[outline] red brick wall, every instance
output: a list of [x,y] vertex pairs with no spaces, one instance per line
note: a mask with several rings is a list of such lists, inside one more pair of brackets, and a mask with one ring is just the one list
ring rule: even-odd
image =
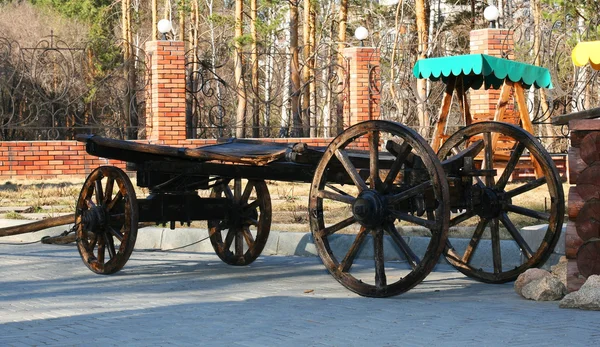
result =
[[[88,155],[85,150],[85,144],[75,141],[5,141],[0,143],[0,181],[12,179],[45,179],[58,178],[66,176],[73,177],[85,177],[96,167],[104,165],[113,165],[125,169],[125,163],[117,160],[111,160]],[[275,139],[261,139],[259,140],[287,143],[303,142],[313,146],[327,146],[332,139],[328,138],[277,138]],[[185,147],[198,147],[203,145],[216,143],[215,139],[188,139],[177,141],[176,146]]]
[[[474,30],[470,32],[470,54],[484,54],[513,60],[514,56],[513,52],[514,48],[513,32],[508,29],[497,29],[490,28],[486,29]],[[500,94],[500,90],[492,89],[486,90],[482,89],[476,90],[470,89],[470,110],[474,121],[493,120],[494,115]],[[508,103],[505,113],[505,117],[511,119],[513,123],[518,124],[518,115],[514,111],[514,103]]]
[[146,44],[146,51],[149,56],[151,69],[147,89],[146,135],[149,140],[161,144],[167,144],[186,139],[185,124],[186,99],[185,86],[185,49],[184,42],[176,41],[151,41]]
[[[378,91],[380,87],[379,69],[380,53],[378,49],[373,47],[354,47],[350,48],[346,48],[343,52],[344,57],[348,60],[349,87],[349,98],[345,101],[349,103],[349,107],[344,107],[345,111],[350,113],[344,115],[344,119],[345,125],[353,125],[363,121],[374,119],[379,119],[380,111],[380,95]],[[376,91],[369,92],[369,80],[371,77],[376,84]],[[369,76],[371,69],[374,69],[375,76]]]

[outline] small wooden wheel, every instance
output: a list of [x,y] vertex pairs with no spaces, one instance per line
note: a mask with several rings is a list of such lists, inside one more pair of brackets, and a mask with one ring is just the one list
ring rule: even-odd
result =
[[242,179],[236,178],[230,183],[226,182],[215,187],[211,193],[211,198],[225,197],[231,201],[231,208],[225,220],[212,220],[208,222],[211,243],[217,255],[227,264],[241,266],[250,264],[260,255],[267,241],[270,230],[272,214],[270,196],[268,189],[264,181],[248,180],[243,188]]
[[77,244],[79,252],[85,265],[92,271],[99,274],[111,274],[117,272],[125,265],[133,250],[136,240],[138,224],[138,209],[135,191],[128,176],[120,168],[109,166],[102,166],[93,171],[87,178],[80,193],[76,208]]
[[[542,265],[551,254],[560,236],[565,209],[563,192],[560,177],[549,154],[533,136],[524,130],[511,124],[496,122],[480,122],[461,129],[448,139],[440,149],[438,155],[442,161],[478,141],[480,148],[471,167],[464,167],[462,177],[464,206],[459,207],[450,222],[450,227],[470,225],[475,227],[471,238],[462,250],[455,249],[449,242],[445,252],[446,259],[458,270],[468,276],[484,282],[493,283],[502,283],[515,280],[519,274],[530,268]],[[512,175],[517,167],[527,160],[534,162],[530,167],[531,173],[536,173],[538,177],[526,183],[518,184],[509,183]],[[532,241],[527,242],[516,225],[526,225],[547,224],[536,242]],[[507,264],[502,260],[508,256],[509,248],[503,249],[502,244],[513,240],[521,253],[521,264]],[[483,238],[491,238],[491,252],[477,254]]]
[[331,142],[317,166],[310,192],[309,213],[312,233],[319,256],[334,278],[347,288],[360,295],[372,297],[387,297],[405,292],[419,283],[428,275],[436,264],[444,248],[449,220],[449,208],[445,202],[449,201],[448,184],[439,161],[425,140],[413,130],[398,123],[377,120],[360,123],[347,129]]

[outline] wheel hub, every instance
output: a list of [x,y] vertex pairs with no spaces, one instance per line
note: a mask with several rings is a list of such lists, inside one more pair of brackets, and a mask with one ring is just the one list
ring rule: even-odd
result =
[[106,212],[102,206],[94,206],[88,210],[83,212],[82,218],[82,222],[84,225],[86,230],[95,233],[99,233],[104,231],[104,227],[106,220]]
[[362,225],[366,227],[374,227],[381,224],[383,222],[385,215],[385,205],[382,196],[378,192],[371,190],[365,190],[359,194],[359,195],[352,205],[352,211],[355,219]]
[[491,188],[487,188],[480,189],[478,196],[474,201],[474,209],[477,215],[487,219],[494,218],[498,217],[502,211],[502,207],[504,203],[503,193],[497,191]]

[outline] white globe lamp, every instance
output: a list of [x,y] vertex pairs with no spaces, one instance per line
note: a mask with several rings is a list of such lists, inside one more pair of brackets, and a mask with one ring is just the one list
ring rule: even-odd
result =
[[368,36],[369,32],[368,31],[365,27],[361,26],[357,28],[356,29],[354,35],[356,39],[360,41],[361,43],[361,47],[364,46],[364,41]]
[[499,16],[499,11],[497,7],[493,5],[489,5],[491,6],[486,7],[484,11],[484,17],[489,23],[490,21],[490,28],[494,28],[497,20]]
[[163,19],[159,21],[157,25],[158,30],[162,35],[162,40],[167,40],[166,34],[172,30],[172,24],[170,20],[166,19]]

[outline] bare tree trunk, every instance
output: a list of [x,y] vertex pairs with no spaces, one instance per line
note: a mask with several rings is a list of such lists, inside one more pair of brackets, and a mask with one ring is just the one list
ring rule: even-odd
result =
[[[540,0],[532,0],[531,5],[534,23],[534,29],[533,52],[535,58],[534,63],[537,66],[541,66],[542,62],[541,61],[541,22],[540,24],[542,13]],[[550,112],[547,101],[546,93],[544,88],[538,89],[540,98],[540,104],[542,112],[542,133],[539,135],[549,136],[553,136],[552,126],[549,120],[544,120],[545,118],[550,116]],[[552,139],[542,137],[542,141],[547,147]]]
[[310,137],[317,137],[317,124],[316,120],[317,112],[317,97],[315,69],[316,65],[316,61],[315,59],[317,43],[316,42],[316,15],[315,4],[311,2],[310,15],[310,32],[311,52],[311,56],[309,60],[310,68],[312,74],[312,78],[309,82],[309,87],[311,99],[310,126]]
[[302,91],[302,122],[304,134],[310,134],[313,125],[310,121],[310,88],[305,88],[311,79],[312,75],[311,66],[312,45],[310,33],[312,24],[310,14],[311,8],[311,0],[304,0],[304,19],[302,27],[302,37],[304,40],[304,65],[302,73],[302,82],[305,86]]
[[157,28],[158,18],[158,7],[157,0],[152,0],[151,4],[152,20],[152,35],[151,40],[157,40],[158,38],[158,32]]
[[[423,59],[427,57],[428,47],[429,27],[428,29],[429,4],[428,0],[415,0],[415,7],[418,44],[418,52],[417,59]],[[426,108],[427,88],[427,79],[417,79],[416,85],[418,102],[417,111],[419,126],[421,130],[421,134],[427,137],[429,130],[430,122],[428,113]]]
[[121,4],[122,16],[122,32],[123,46],[124,68],[124,77],[128,82],[128,90],[124,97],[125,101],[123,107],[125,122],[127,129],[127,139],[137,139],[137,134],[138,120],[134,109],[135,105],[136,79],[136,74],[134,66],[134,62],[132,48],[133,37],[131,28],[132,24],[131,17],[131,0],[122,0]]
[[298,40],[298,23],[299,19],[298,0],[292,0],[290,3],[290,39],[291,63],[291,73],[292,89],[291,94],[292,122],[292,137],[299,137],[303,136],[303,132],[300,105],[299,99],[301,83],[300,80],[299,57]]
[[[280,129],[278,137],[285,137],[289,136],[290,121],[290,117],[289,106],[290,102],[289,93],[285,92],[282,95],[281,112]],[[291,90],[290,86],[291,64],[291,49],[289,44],[291,40],[290,30],[287,30],[284,32],[285,36],[286,47],[285,66],[284,78],[283,85],[284,91],[288,91]],[[286,18],[289,24],[291,16],[291,7],[287,14]]]
[[178,2],[178,8],[179,31],[179,35],[178,39],[183,42],[184,42],[184,51],[187,51],[187,47],[185,47],[186,43],[185,42],[185,16],[186,18],[185,10],[186,0],[182,0]]
[[235,64],[235,77],[236,89],[238,96],[238,102],[236,116],[236,129],[235,133],[237,138],[245,138],[245,129],[246,99],[246,95],[243,77],[243,58],[242,45],[240,41],[243,34],[243,0],[236,0],[235,17]]
[[[346,45],[346,32],[347,28],[348,6],[348,0],[341,0],[340,5],[338,21],[338,38],[337,61],[339,78],[347,79],[346,63],[342,53]],[[343,131],[344,124],[343,111],[343,93],[339,93],[338,96],[336,112],[336,120],[337,132],[339,133]]]
[[251,54],[252,66],[252,89],[253,93],[252,104],[252,137],[257,138],[259,137],[260,121],[259,117],[260,113],[258,98],[259,88],[258,63],[258,47],[257,45],[258,37],[256,25],[257,17],[257,0],[250,0],[251,9],[250,14],[251,19],[250,28],[252,40]]

